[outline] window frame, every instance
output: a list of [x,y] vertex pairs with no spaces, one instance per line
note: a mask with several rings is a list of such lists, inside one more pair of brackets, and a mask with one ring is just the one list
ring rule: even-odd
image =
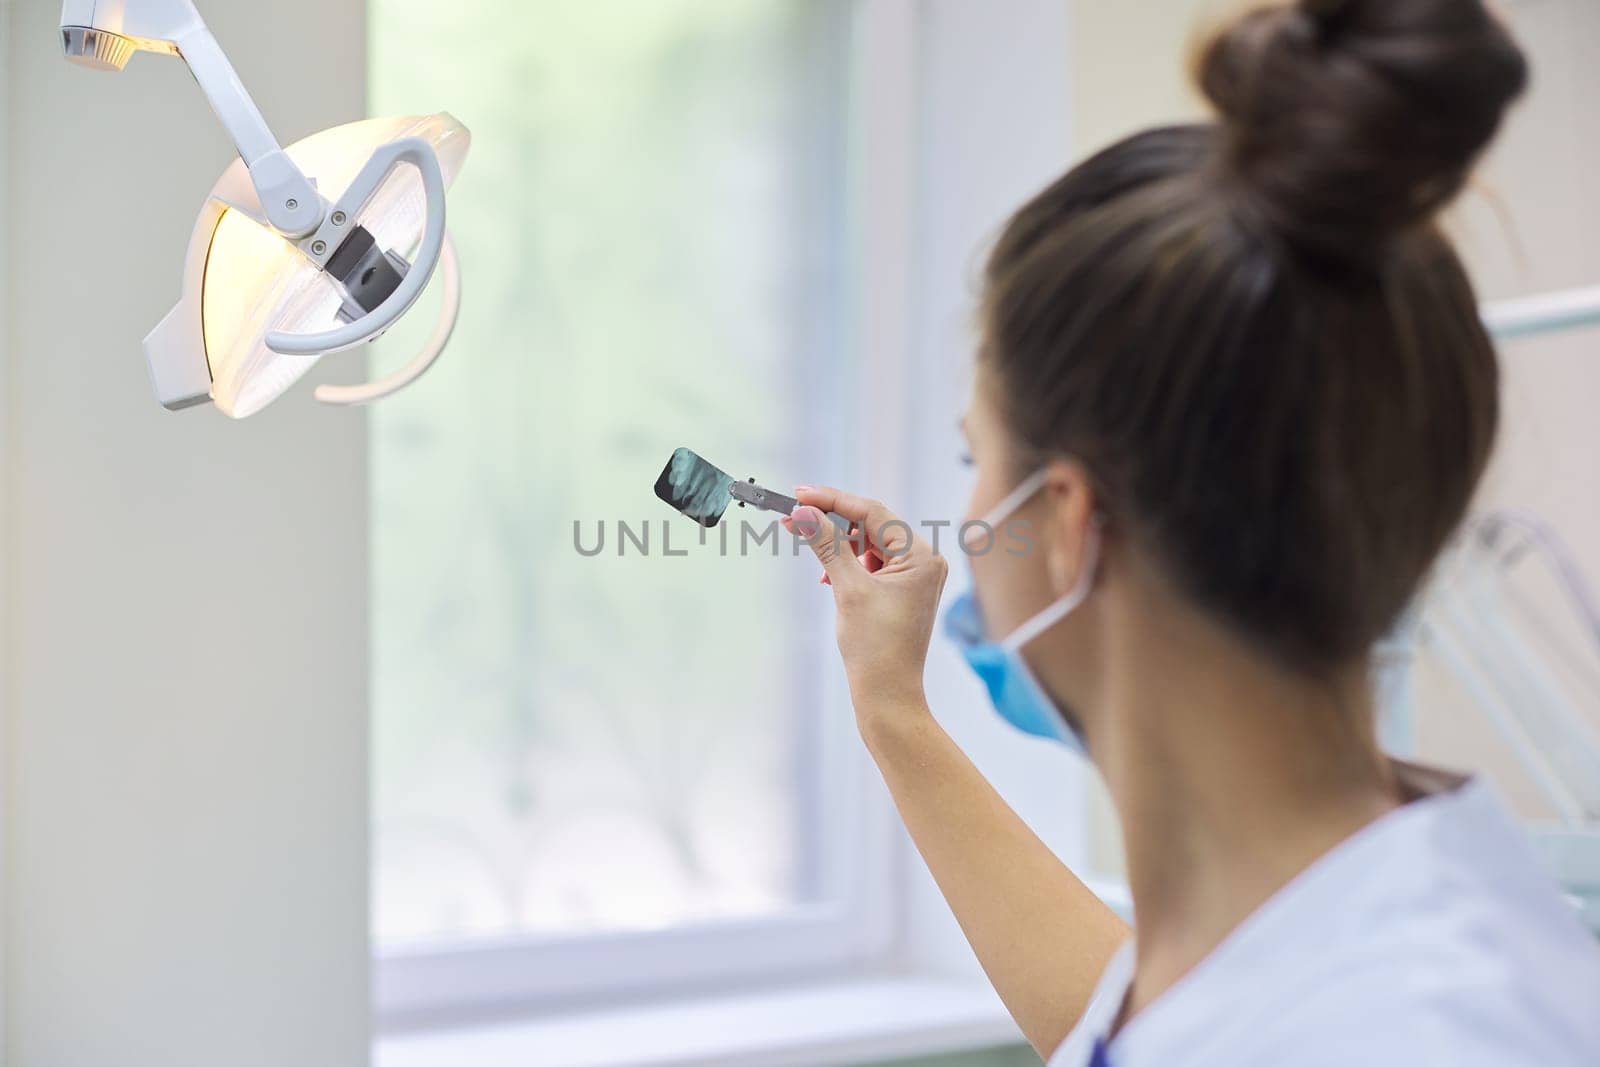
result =
[[[899,939],[892,909],[904,849],[898,848],[892,806],[857,736],[843,674],[830,670],[807,738],[819,767],[803,797],[811,839],[825,842],[811,876],[820,900],[768,917],[688,924],[655,931],[620,931],[583,935],[531,935],[373,947],[373,1011],[378,1032],[392,1032],[489,1012],[595,1005],[616,999],[731,988],[739,984],[852,973],[886,959]],[[850,419],[861,430],[859,479],[887,497],[906,486],[909,409],[915,398],[891,387],[910,360],[916,125],[917,8],[914,0],[845,0],[849,59],[846,77],[845,234],[851,262],[858,265],[841,305],[842,338],[858,356],[864,382]],[[833,647],[831,615],[818,637],[816,647]]]

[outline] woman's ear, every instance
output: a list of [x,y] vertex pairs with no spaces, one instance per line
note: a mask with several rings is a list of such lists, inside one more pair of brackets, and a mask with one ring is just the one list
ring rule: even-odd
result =
[[1080,580],[1083,567],[1089,564],[1089,547],[1099,504],[1086,468],[1076,460],[1063,458],[1050,461],[1046,468],[1047,475],[1044,493],[1048,502],[1040,544],[1046,554],[1046,566],[1053,597],[1061,597],[1075,587]]

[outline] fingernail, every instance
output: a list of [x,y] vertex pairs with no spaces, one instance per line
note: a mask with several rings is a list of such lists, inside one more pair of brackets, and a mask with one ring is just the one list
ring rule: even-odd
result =
[[821,513],[817,508],[805,505],[801,505],[792,510],[790,517],[793,530],[805,538],[810,538],[816,535],[820,529],[823,518]]
[[798,485],[794,487],[797,493],[801,493],[814,491],[815,487],[808,485]]

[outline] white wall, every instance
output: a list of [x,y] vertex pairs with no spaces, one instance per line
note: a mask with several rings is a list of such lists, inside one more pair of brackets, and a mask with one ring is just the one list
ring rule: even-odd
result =
[[[351,1067],[367,1059],[366,824],[366,438],[361,414],[319,409],[305,386],[260,417],[237,425],[207,409],[168,414],[152,401],[138,341],[176,298],[187,233],[203,196],[232,152],[181,63],[138,55],[122,75],[87,72],[62,61],[51,0],[24,0],[4,5],[7,152],[5,354],[0,390],[7,629],[3,646],[5,1063],[14,1067]],[[365,5],[321,0],[210,0],[201,5],[277,133],[286,140],[364,113]],[[348,357],[320,377],[359,378],[359,360]]]
[[[1595,197],[1593,177],[1600,165],[1600,139],[1593,119],[1593,102],[1600,91],[1600,5],[1593,0],[1508,0],[1504,7],[1533,63],[1533,85],[1484,165],[1476,187],[1453,214],[1451,224],[1483,294],[1490,299],[1600,284],[1600,200]],[[1600,391],[1600,328],[1502,345],[1503,424],[1496,455],[1480,495],[1479,507],[1526,509],[1550,521],[1570,547],[1592,590],[1600,590],[1600,434],[1592,407]],[[1419,673],[1418,742],[1427,756],[1449,764],[1487,767],[1524,814],[1538,818],[1553,813],[1485,716],[1452,714],[1462,693],[1436,662],[1425,660]],[[1566,607],[1549,597],[1558,632],[1570,639],[1579,636]],[[1600,704],[1577,707],[1600,732]],[[1589,649],[1588,663],[1600,663],[1600,649]]]
[[[970,483],[950,477],[963,446],[957,423],[967,406],[975,345],[974,304],[985,254],[1011,213],[1068,167],[1071,151],[1070,93],[1066,65],[1069,29],[1061,0],[917,0],[916,113],[919,186],[915,198],[913,379],[917,390],[907,433],[912,444],[908,496],[894,505],[908,516],[958,517],[964,514]],[[1085,850],[1082,797],[1089,774],[1067,750],[1020,735],[996,717],[980,685],[949,642],[936,637],[930,649],[926,682],[942,724],[1029,825],[1067,862],[1079,866]],[[908,962],[915,968],[976,975],[977,963],[919,857],[911,861],[907,919],[911,940]],[[953,573],[946,594],[953,597],[970,579],[966,573]],[[951,528],[941,534],[947,552]]]
[[1203,105],[1191,86],[1187,61],[1191,43],[1215,20],[1239,9],[1241,0],[1139,0],[1135,3],[1100,0],[1066,0],[1072,24],[1073,147],[1078,158],[1152,124],[1199,119],[1205,115]]

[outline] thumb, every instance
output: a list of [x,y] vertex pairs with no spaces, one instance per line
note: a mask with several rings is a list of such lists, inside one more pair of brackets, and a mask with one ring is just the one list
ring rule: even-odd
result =
[[830,581],[837,586],[842,581],[852,580],[863,568],[842,531],[817,508],[809,505],[796,506],[784,525],[811,547],[822,565]]

